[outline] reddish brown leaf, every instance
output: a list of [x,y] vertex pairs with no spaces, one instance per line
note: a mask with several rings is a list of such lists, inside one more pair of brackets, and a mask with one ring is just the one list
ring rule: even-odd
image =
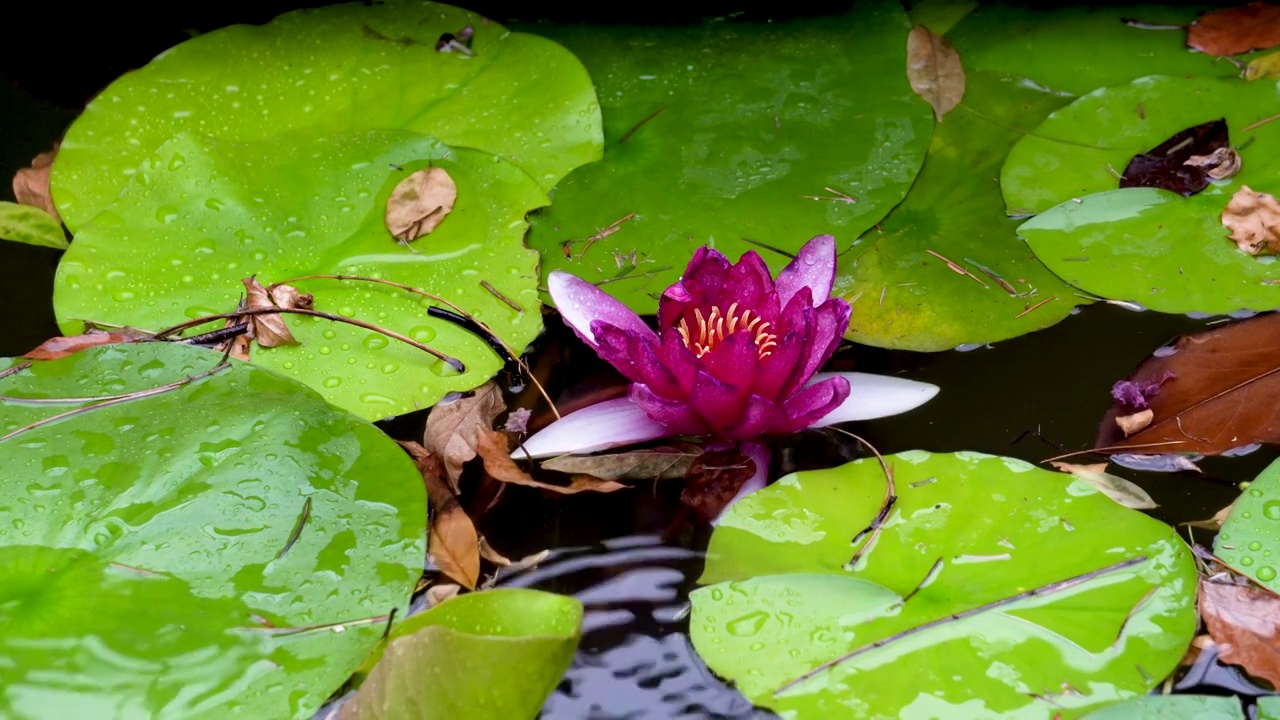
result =
[[1241,666],[1251,675],[1267,680],[1274,686],[1280,687],[1280,654],[1275,651],[1277,641],[1280,637],[1280,595],[1248,585],[1240,585],[1204,577],[1200,583],[1199,605],[1206,627],[1219,649],[1219,658],[1225,662]]
[[695,460],[686,477],[686,485],[681,495],[681,501],[709,522],[718,516],[743,486],[756,472],[755,461],[734,449],[706,452]]
[[150,340],[150,335],[131,328],[122,328],[109,331],[90,331],[78,336],[51,338],[27,353],[22,357],[34,360],[51,360],[65,357],[89,348],[105,345],[137,342]]
[[55,146],[54,150],[38,154],[33,160],[30,167],[18,170],[13,179],[12,187],[15,198],[19,203],[43,209],[61,223],[61,219],[52,200],[50,192],[50,173],[52,163],[59,149]]
[[472,395],[439,403],[432,409],[428,417],[423,445],[443,462],[446,478],[456,493],[464,464],[476,457],[480,433],[489,431],[495,419],[505,408],[500,389],[496,384],[490,382],[477,389]]
[[1154,412],[1150,408],[1132,414],[1119,416],[1116,417],[1116,424],[1126,436],[1132,435],[1146,427],[1150,424],[1154,416]]
[[945,37],[935,34],[923,26],[917,26],[909,32],[907,44],[907,75],[913,91],[931,105],[939,121],[961,102],[965,90],[965,75],[958,52]]
[[1247,5],[1228,8],[1207,13],[1198,18],[1189,29],[1187,42],[1188,46],[1213,56],[1227,56],[1272,47],[1280,43],[1280,5],[1262,2],[1254,2]]
[[1225,120],[1220,119],[1192,127],[1175,134],[1151,150],[1134,156],[1125,168],[1119,183],[1119,188],[1142,187],[1160,188],[1188,196],[1198,193],[1208,187],[1210,180],[1208,163],[1204,160],[1190,161],[1193,157],[1206,158],[1229,145],[1228,128]]
[[456,184],[444,169],[434,167],[414,172],[396,185],[387,202],[385,217],[385,226],[399,242],[410,242],[430,233],[438,227],[453,209],[457,194]]
[[1222,213],[1221,223],[1231,231],[1230,237],[1243,252],[1253,255],[1265,253],[1272,254],[1280,252],[1280,203],[1273,195],[1254,191],[1243,184],[1233,195]]
[[1154,415],[1150,425],[1126,438],[1116,424],[1117,416],[1131,412],[1117,401],[1103,419],[1096,448],[1109,452],[1217,454],[1249,443],[1280,443],[1280,314],[1269,313],[1227,326],[1222,326],[1178,339],[1172,354],[1146,359],[1129,380],[1140,384],[1159,383],[1160,390],[1146,399]]
[[585,475],[574,475],[569,485],[555,485],[537,481],[519,467],[510,456],[509,442],[505,434],[490,429],[479,432],[478,452],[482,458],[486,472],[494,479],[502,482],[539,488],[562,494],[574,494],[586,491],[607,493],[627,488],[628,486],[615,482]]
[[428,552],[442,572],[469,589],[474,589],[479,578],[480,540],[473,523],[462,507],[454,493],[442,479],[438,460],[420,444],[409,442],[400,442],[416,463],[423,478],[427,492],[429,506],[432,511],[428,539]]

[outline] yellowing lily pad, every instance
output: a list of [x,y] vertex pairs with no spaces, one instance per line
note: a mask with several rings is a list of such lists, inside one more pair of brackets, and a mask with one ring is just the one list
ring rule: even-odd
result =
[[[473,13],[438,2],[351,3],[288,13],[263,26],[237,25],[201,35],[168,50],[142,69],[126,74],[103,91],[69,129],[55,164],[52,181],[54,197],[64,221],[75,233],[113,202],[139,165],[175,134],[191,131],[242,144],[280,137],[301,130],[322,134],[400,128],[430,135],[452,145],[481,149],[501,156],[529,173],[545,190],[576,166],[600,158],[601,139],[599,109],[589,77],[574,55],[545,38],[514,32]],[[443,33],[456,34],[472,26],[471,53],[437,51],[436,46]]]
[[383,634],[389,612],[404,607],[422,570],[425,547],[425,498],[420,476],[403,451],[375,427],[326,403],[302,384],[235,360],[219,370],[220,353],[166,342],[99,346],[57,360],[33,362],[25,369],[13,359],[0,360],[0,619],[0,717],[202,717],[307,718],[356,669]]
[[[524,214],[547,200],[539,186],[518,166],[477,150],[448,147],[429,137],[405,131],[368,131],[328,136],[304,134],[244,144],[188,134],[177,136],[145,161],[116,202],[81,229],[58,268],[54,307],[64,327],[83,321],[158,330],[192,318],[233,311],[244,290],[241,279],[255,274],[264,285],[314,273],[376,277],[432,292],[475,316],[518,352],[541,330],[535,253],[523,248]],[[288,327],[301,344],[251,350],[251,361],[303,380],[333,403],[373,420],[429,406],[447,392],[471,389],[485,382],[504,362],[486,340],[450,322],[428,316],[428,306],[442,304],[384,284],[313,279],[293,284],[315,297],[315,310],[369,323],[427,345],[462,363],[464,371],[407,343],[372,330],[314,317],[287,316]],[[444,224],[411,246],[396,241],[383,223],[386,200],[399,180],[429,164],[446,169],[458,187],[457,203]],[[218,329],[218,322],[192,332]]]
[[691,632],[695,648],[715,672],[730,679],[751,701],[791,718],[944,717],[950,719],[1009,717],[1077,718],[1100,706],[1144,694],[1175,668],[1196,630],[1196,568],[1188,550],[1170,527],[1113,502],[1082,480],[1036,468],[1019,460],[969,453],[937,454],[914,451],[887,457],[897,494],[880,530],[868,532],[885,502],[886,476],[874,459],[831,469],[790,475],[734,504],[713,533],[703,582],[712,584],[694,592]]
[[845,247],[901,200],[921,166],[934,119],[927,104],[913,94],[906,76],[907,17],[898,2],[867,3],[841,16],[754,22],[731,18],[694,26],[618,27],[537,25],[536,30],[557,39],[580,56],[597,84],[605,117],[605,160],[576,170],[555,187],[553,206],[533,218],[529,244],[543,253],[543,272],[560,269],[600,284],[639,313],[655,311],[657,295],[677,279],[693,249],[708,243],[733,258],[755,248],[777,272],[810,237],[830,233]]

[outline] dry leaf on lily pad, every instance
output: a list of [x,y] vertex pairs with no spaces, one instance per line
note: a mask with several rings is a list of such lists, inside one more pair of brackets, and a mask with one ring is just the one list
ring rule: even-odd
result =
[[432,167],[412,173],[397,185],[386,202],[385,225],[396,240],[407,243],[429,234],[439,226],[453,209],[457,194],[456,184],[444,168]]
[[38,154],[32,161],[30,167],[19,169],[13,178],[12,189],[16,200],[21,204],[40,208],[61,222],[61,219],[52,200],[50,189],[50,175],[52,163],[57,153],[57,146],[54,150]]
[[1088,483],[1117,503],[1125,507],[1138,510],[1151,509],[1159,507],[1146,491],[1129,480],[1107,473],[1108,463],[1086,464],[1082,465],[1060,462],[1050,462],[1056,469],[1070,474]]
[[1208,155],[1192,155],[1182,164],[1202,169],[1210,179],[1224,179],[1232,177],[1239,173],[1242,166],[1242,161],[1240,155],[1234,148],[1228,146],[1218,148]]
[[469,589],[475,589],[479,577],[480,539],[473,523],[450,488],[441,477],[441,465],[437,458],[419,443],[401,441],[401,445],[413,459],[421,474],[427,491],[430,520],[428,540],[428,552],[442,572]]
[[1151,424],[1126,438],[1115,422],[1118,416],[1132,413],[1135,409],[1118,398],[1102,421],[1096,449],[1110,453],[1192,453],[1212,455],[1253,443],[1280,443],[1280,314],[1271,313],[1179,338],[1171,354],[1166,351],[1146,359],[1126,382],[1126,387],[1160,388],[1158,392],[1147,392],[1142,399],[1153,412]]
[[1223,225],[1231,230],[1230,239],[1234,241],[1243,252],[1253,255],[1280,252],[1280,204],[1274,196],[1268,193],[1257,192],[1246,186],[1241,186],[1228,203],[1222,214],[1221,220]]
[[495,419],[505,408],[500,389],[495,383],[489,382],[477,389],[471,395],[443,401],[432,408],[427,420],[423,446],[443,463],[446,478],[455,491],[465,463],[476,457],[479,440],[482,433],[489,432]]
[[1280,687],[1280,654],[1275,651],[1275,640],[1280,634],[1280,596],[1249,584],[1237,584],[1224,576],[1201,578],[1199,589],[1199,601],[1200,611],[1209,632],[1219,649],[1219,657],[1222,661],[1243,667],[1249,674],[1266,680],[1274,686]]
[[1251,60],[1243,69],[1242,76],[1247,81],[1254,81],[1265,78],[1280,76],[1280,52],[1274,52]]
[[936,119],[941,121],[945,115],[957,106],[963,98],[965,90],[965,76],[959,55],[950,42],[944,36],[935,34],[925,26],[917,26],[909,32],[907,44],[907,75],[913,91],[928,102],[934,110]]
[[568,455],[550,459],[540,463],[544,469],[567,473],[579,473],[609,480],[655,480],[676,479],[685,477],[702,450],[696,445],[686,443],[678,447],[665,447],[612,454],[582,456]]
[[1207,158],[1213,156],[1216,151],[1230,146],[1226,120],[1220,119],[1182,130],[1150,150],[1134,156],[1125,168],[1119,183],[1119,188],[1150,187],[1163,189],[1189,197],[1204,190],[1210,184],[1210,177],[1203,161],[1189,162],[1193,157]]
[[1254,2],[1245,5],[1222,9],[1207,13],[1198,18],[1189,29],[1187,41],[1188,46],[1213,56],[1227,56],[1272,47],[1280,43],[1280,5],[1263,2]]
[[485,471],[494,479],[502,482],[533,487],[567,495],[586,491],[608,493],[629,487],[613,481],[580,474],[573,476],[569,485],[556,485],[538,481],[519,467],[511,457],[508,438],[504,433],[485,429],[478,434],[477,449],[483,460]]
[[[246,291],[246,297],[240,308],[242,310],[262,310],[274,308],[291,309],[310,309],[313,304],[313,296],[301,293],[294,287],[287,285],[273,285],[269,290],[253,277],[241,279]],[[276,313],[264,313],[248,316],[249,331],[247,335],[262,347],[274,347],[299,344],[289,330],[282,314]],[[228,323],[242,322],[233,320]]]
[[104,345],[147,341],[151,338],[150,334],[131,328],[121,328],[108,331],[92,329],[81,335],[66,337],[57,337],[47,340],[22,357],[31,360],[52,360],[65,357],[89,348]]

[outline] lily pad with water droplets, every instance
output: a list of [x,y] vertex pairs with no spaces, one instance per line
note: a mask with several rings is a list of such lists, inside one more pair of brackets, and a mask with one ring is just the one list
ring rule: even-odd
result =
[[543,253],[543,272],[560,269],[598,283],[638,312],[655,312],[657,295],[676,280],[694,249],[707,243],[735,259],[745,251],[756,249],[777,272],[811,236],[832,233],[843,248],[903,198],[920,168],[933,124],[931,108],[912,93],[906,74],[907,17],[897,2],[874,2],[840,16],[759,22],[730,18],[699,25],[638,27],[536,25],[531,29],[559,40],[582,59],[597,85],[604,114],[605,160],[577,169],[555,187],[553,206],[533,218],[529,244]]
[[863,460],[829,470],[793,474],[733,505],[713,533],[703,582],[712,585],[694,591],[691,630],[694,646],[715,672],[732,680],[750,700],[792,718],[942,717],[959,719],[1015,716],[1076,718],[1103,705],[1145,693],[1176,667],[1195,631],[1196,570],[1189,551],[1168,526],[1114,503],[1083,481],[1016,460],[970,453],[937,454],[915,451],[887,457],[898,496],[878,534],[863,535],[882,507],[887,480],[876,460]]
[[1084,720],[1246,720],[1239,698],[1226,696],[1184,695],[1153,695],[1122,702],[1088,714]]
[[[179,384],[218,365],[219,353],[166,343],[135,343],[94,348],[0,376],[0,624],[0,715],[7,717],[309,717],[361,662],[383,633],[387,613],[405,605],[423,566],[425,538],[424,492],[415,466],[394,443],[370,424],[330,406],[298,382],[238,361],[223,370]],[[113,401],[108,398],[152,389],[154,394]],[[0,369],[14,370],[17,361],[0,359]]]
[[[287,13],[262,26],[236,25],[198,36],[161,54],[145,67],[122,76],[99,95],[69,129],[54,166],[52,184],[55,201],[66,224],[76,233],[115,200],[137,167],[174,135],[191,131],[238,143],[262,141],[304,131],[322,134],[398,128],[430,135],[452,145],[481,149],[501,156],[528,172],[545,190],[575,167],[601,157],[600,112],[589,76],[574,55],[547,39],[510,30],[468,11],[435,2],[407,2],[351,3]],[[471,54],[435,50],[442,33],[455,33],[472,26]]]
[[[163,146],[140,167],[118,201],[80,231],[58,267],[54,309],[65,328],[82,321],[158,330],[192,318],[233,311],[244,290],[240,279],[254,274],[263,285],[313,273],[370,276],[426,290],[472,314],[518,352],[542,329],[537,286],[537,254],[522,247],[525,212],[546,202],[546,196],[523,170],[484,152],[444,145],[428,137],[402,131],[372,131],[328,136],[304,134],[243,145],[184,133]],[[480,335],[429,315],[427,306],[441,303],[384,284],[314,279],[293,284],[315,297],[315,309],[376,325],[425,344],[464,363],[465,372],[409,344],[371,330],[313,317],[287,316],[288,326],[301,345],[251,349],[251,361],[301,379],[336,404],[369,419],[385,418],[429,406],[446,393],[478,387],[503,365],[503,360]],[[382,220],[387,198],[398,181],[429,164],[446,169],[458,187],[457,203],[447,222],[411,246],[396,242]]]
[[1275,462],[1263,470],[1234,504],[1214,542],[1214,553],[1235,569],[1274,591],[1280,592],[1280,581],[1277,571],[1280,566],[1280,462]]

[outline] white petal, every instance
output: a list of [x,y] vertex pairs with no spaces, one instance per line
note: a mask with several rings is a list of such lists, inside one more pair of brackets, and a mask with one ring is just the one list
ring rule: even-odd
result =
[[822,427],[841,422],[858,421],[900,414],[916,408],[934,397],[939,391],[939,386],[901,378],[856,372],[816,373],[809,382],[811,384],[836,375],[843,376],[848,380],[851,390],[849,397],[839,406],[811,427]]
[[533,435],[511,454],[515,458],[541,458],[569,454],[591,453],[614,447],[665,437],[669,434],[664,425],[653,420],[628,398],[624,397],[595,404],[564,416]]
[[550,273],[548,280],[548,289],[564,321],[586,342],[594,349],[598,346],[590,326],[593,320],[600,320],[633,334],[656,338],[655,334],[641,318],[624,304],[588,282],[569,273],[557,270]]

